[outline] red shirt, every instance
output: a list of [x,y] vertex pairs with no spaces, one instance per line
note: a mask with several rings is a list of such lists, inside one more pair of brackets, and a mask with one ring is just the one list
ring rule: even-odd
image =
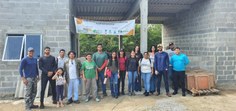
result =
[[125,64],[126,58],[124,57],[120,58],[119,59],[119,67],[120,71],[125,71],[126,69]]

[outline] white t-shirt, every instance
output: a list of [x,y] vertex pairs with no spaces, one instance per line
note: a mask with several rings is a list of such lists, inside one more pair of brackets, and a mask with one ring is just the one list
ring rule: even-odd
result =
[[59,56],[57,59],[58,64],[58,68],[64,68],[64,64],[66,60],[67,62],[67,58],[66,57],[62,58]]
[[71,60],[73,61],[69,60],[69,75],[70,79],[77,79],[77,73],[75,60]]
[[151,73],[151,67],[153,67],[153,64],[149,62],[151,61],[148,59],[142,58],[144,59],[140,59],[139,64],[139,65],[141,68],[141,72],[144,73]]
[[56,81],[56,85],[64,85],[64,81],[65,81],[64,77],[60,76],[57,76]]

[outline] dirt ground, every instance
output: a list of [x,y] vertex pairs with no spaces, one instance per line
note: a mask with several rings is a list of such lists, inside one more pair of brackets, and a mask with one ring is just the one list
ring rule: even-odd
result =
[[[56,108],[56,105],[51,104],[51,99],[50,97],[45,99],[45,104],[46,108],[42,111],[236,111],[236,91],[220,91],[222,92],[218,95],[213,95],[193,97],[192,96],[188,94],[186,97],[182,97],[181,94],[175,95],[177,96],[167,97],[163,92],[162,95],[158,97],[154,95],[146,97],[141,94],[134,96],[131,97],[126,95],[125,96],[121,96],[117,99],[115,99],[110,96],[104,98],[98,103],[92,100],[87,103],[85,103],[82,99],[80,104],[75,104],[67,105],[63,108]],[[24,102],[23,98],[18,100],[0,100],[0,111],[23,111],[24,109]],[[37,98],[35,103],[39,105],[39,98]],[[37,110],[32,110],[35,111],[41,111],[40,109],[35,109]]]

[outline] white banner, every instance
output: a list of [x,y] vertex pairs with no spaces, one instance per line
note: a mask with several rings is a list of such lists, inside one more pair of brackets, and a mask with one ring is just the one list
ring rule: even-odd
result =
[[109,22],[105,21],[93,21],[77,18],[73,19],[75,20],[76,31],[77,33],[86,34],[91,34],[108,35],[134,35],[135,33],[135,20],[117,21],[113,21]]

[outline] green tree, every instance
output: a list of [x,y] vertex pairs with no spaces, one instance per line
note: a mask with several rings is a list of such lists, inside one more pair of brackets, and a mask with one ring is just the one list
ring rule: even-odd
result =
[[[118,38],[117,36],[107,35],[94,35],[80,34],[80,47],[81,55],[83,55],[88,52],[96,52],[96,47],[98,43],[102,43],[103,45],[103,50],[108,51],[117,51],[119,47],[118,44],[119,43]],[[149,24],[148,27],[148,49],[152,46],[150,45],[155,45],[161,43],[161,25],[155,24]],[[133,36],[123,36],[123,48],[127,51],[131,51],[136,45],[140,45],[140,26],[138,23],[135,27],[135,35]]]

